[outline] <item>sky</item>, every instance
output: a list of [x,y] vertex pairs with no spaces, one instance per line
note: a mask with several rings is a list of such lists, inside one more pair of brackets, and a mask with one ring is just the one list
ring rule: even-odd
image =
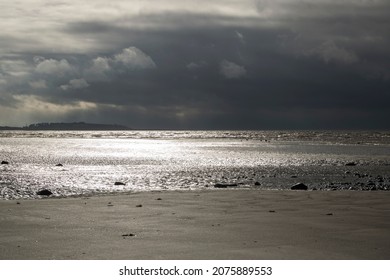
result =
[[125,125],[137,129],[390,129],[390,0],[207,0],[109,0],[26,0],[16,1],[0,0],[0,125],[21,126],[39,122],[70,122],[79,121]]

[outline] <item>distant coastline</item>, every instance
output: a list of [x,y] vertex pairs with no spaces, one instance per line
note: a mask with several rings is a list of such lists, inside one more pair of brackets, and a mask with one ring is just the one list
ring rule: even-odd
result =
[[41,123],[31,124],[27,126],[22,127],[0,126],[0,130],[25,130],[29,131],[40,130],[133,130],[130,128],[125,126],[114,124],[98,124],[94,123],[76,122],[70,123]]

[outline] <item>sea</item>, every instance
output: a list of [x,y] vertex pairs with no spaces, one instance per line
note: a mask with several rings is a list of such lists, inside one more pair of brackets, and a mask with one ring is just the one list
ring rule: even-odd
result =
[[[293,185],[302,183],[308,186],[309,191],[390,191],[390,131],[158,131],[136,130],[126,131],[27,131],[23,130],[7,131],[0,131],[0,199],[25,199],[62,198],[72,196],[87,196],[112,194],[124,192],[210,190],[221,191],[231,189],[290,190]],[[51,196],[38,194],[43,190],[50,190]]]

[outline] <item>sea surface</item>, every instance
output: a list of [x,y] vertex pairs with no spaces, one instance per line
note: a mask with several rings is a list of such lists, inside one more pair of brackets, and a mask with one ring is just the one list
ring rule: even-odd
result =
[[[324,191],[335,190],[361,191],[360,190],[381,191],[390,190],[390,132],[381,131],[133,131],[0,131],[0,160],[9,163],[0,165],[0,199],[36,199],[45,197],[37,194],[38,190],[48,189],[54,194],[50,197],[60,197],[125,192],[214,189],[216,184],[229,185],[228,188],[290,189],[292,185],[302,182],[312,190]],[[125,185],[115,185],[116,181]]]

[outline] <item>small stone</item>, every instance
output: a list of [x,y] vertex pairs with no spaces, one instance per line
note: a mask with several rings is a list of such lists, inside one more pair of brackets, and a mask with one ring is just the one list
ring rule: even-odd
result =
[[1,164],[9,164],[9,162],[7,161],[2,161]]
[[16,202],[16,204],[20,205],[21,203],[20,202]]
[[237,187],[237,184],[224,184],[218,183],[214,185],[214,188],[222,188],[233,187]]
[[344,165],[346,166],[354,166],[358,165],[354,162],[349,162]]
[[308,188],[305,184],[301,183],[299,183],[291,187],[291,190],[308,190]]
[[35,194],[39,195],[44,196],[49,196],[53,194],[50,190],[46,189],[44,189],[39,191]]
[[131,233],[127,234],[122,234],[122,237],[132,237],[137,236],[135,234]]
[[114,185],[127,185],[125,183],[121,182],[115,182]]
[[162,198],[158,198],[155,200],[162,200]]
[[142,207],[143,205],[142,204],[138,204],[138,205],[135,206],[137,207]]
[[297,176],[296,175],[292,175],[291,178],[297,178]]
[[254,185],[259,186],[261,185],[260,182],[256,181],[254,184]]
[[325,215],[329,216],[333,216],[333,213],[328,213]]
[[60,167],[64,166],[60,163],[55,165],[58,167]]

